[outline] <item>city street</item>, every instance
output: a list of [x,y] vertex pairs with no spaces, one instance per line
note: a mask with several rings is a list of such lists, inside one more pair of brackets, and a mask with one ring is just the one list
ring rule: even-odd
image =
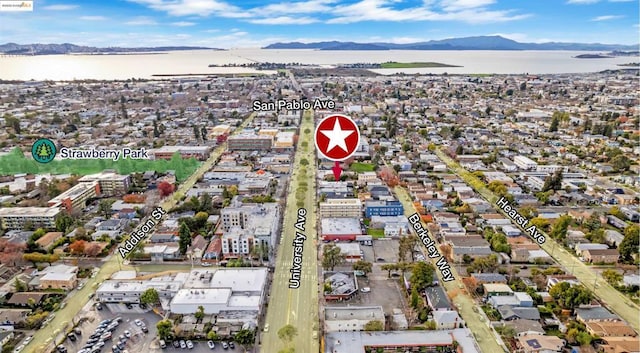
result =
[[[568,271],[571,269],[572,274],[585,286],[593,291],[598,298],[620,317],[626,321],[636,330],[640,330],[640,308],[628,298],[611,286],[594,271],[576,257],[569,253],[565,249],[549,236],[541,232],[545,235],[546,241],[540,246]],[[503,210],[494,203],[498,197],[483,185],[476,185],[477,183],[469,182],[471,174],[446,155],[440,150],[435,150],[438,157],[453,171],[472,187],[496,209],[500,213],[504,214]]]
[[[303,133],[307,129],[314,131],[313,111],[306,111],[300,126],[300,136],[295,160],[292,169],[293,173],[291,180],[284,217],[282,237],[279,245],[275,270],[267,312],[266,322],[269,326],[268,332],[261,331],[261,353],[276,353],[280,350],[286,348],[285,343],[279,339],[277,332],[281,327],[290,324],[297,328],[298,332],[291,345],[298,352],[318,352],[318,340],[312,338],[312,331],[318,331],[318,287],[317,270],[318,266],[316,245],[317,241],[316,223],[315,180],[316,169],[315,164],[316,159],[312,133]],[[293,257],[293,248],[292,243],[296,235],[296,230],[294,226],[298,219],[298,208],[296,196],[300,175],[306,175],[307,191],[304,200],[304,207],[306,211],[306,219],[303,232],[306,236],[303,253],[300,287],[294,289],[289,287]],[[309,163],[306,174],[300,174],[301,162],[305,158]],[[307,146],[302,148],[303,142],[307,142]]]
[[[467,326],[473,334],[482,352],[489,353],[508,351],[506,347],[489,325],[489,322],[482,311],[476,312],[472,309],[477,306],[472,297],[467,293],[460,274],[456,271],[455,266],[450,266],[454,277],[453,281],[446,282],[442,281],[442,276],[435,263],[438,259],[430,259],[435,267],[436,265],[436,273],[452,302],[456,307],[462,319],[466,322]],[[416,212],[412,202],[408,193],[404,188],[397,186],[394,190],[398,199],[402,202],[405,212],[407,217]],[[425,248],[419,244],[422,252],[428,258]],[[435,239],[434,235],[429,232],[430,238]],[[424,222],[422,226],[426,228]]]
[[[64,337],[65,332],[75,324],[74,320],[81,309],[88,302],[90,294],[94,293],[97,286],[105,280],[110,278],[113,273],[120,270],[131,270],[132,268],[125,265],[117,252],[117,246],[115,251],[103,264],[95,278],[89,278],[83,288],[72,295],[66,298],[67,306],[56,312],[53,319],[34,334],[33,339],[25,348],[23,352],[30,353],[40,353],[50,351],[55,343],[60,341],[60,337]],[[184,195],[196,182],[200,177],[212,167],[226,150],[227,146],[226,142],[212,151],[210,156],[184,183],[180,185],[174,196],[168,198],[163,202],[162,207],[166,210],[170,210],[177,204],[180,199],[179,195]],[[240,131],[250,123],[256,115],[253,113],[233,132],[236,133]],[[143,219],[140,224],[145,224]]]

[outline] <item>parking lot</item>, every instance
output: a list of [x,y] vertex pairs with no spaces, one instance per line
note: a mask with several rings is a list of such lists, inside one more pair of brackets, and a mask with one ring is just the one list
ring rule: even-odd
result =
[[380,240],[375,240],[373,243],[373,258],[370,262],[381,263],[396,263],[398,260],[398,255],[399,239],[382,239]]
[[[156,325],[161,318],[149,309],[144,309],[137,305],[133,305],[129,308],[123,304],[105,304],[102,310],[96,310],[95,306],[87,305],[85,320],[77,327],[80,332],[75,341],[67,338],[63,344],[70,353],[74,353],[80,351],[103,320],[111,320],[117,317],[122,319],[120,323],[112,333],[112,338],[105,341],[105,345],[101,348],[101,353],[111,353],[113,346],[117,344],[121,335],[125,336],[125,331],[131,332],[131,337],[127,339],[121,352],[136,353],[145,353],[149,352],[158,353],[166,351],[187,351],[195,353],[214,352],[243,352],[240,346],[236,344],[235,349],[223,349],[221,342],[215,342],[215,349],[210,349],[205,341],[192,341],[194,347],[190,349],[174,348],[171,342],[166,342],[167,348],[160,349]],[[134,322],[139,319],[149,331],[144,333],[141,327]]]

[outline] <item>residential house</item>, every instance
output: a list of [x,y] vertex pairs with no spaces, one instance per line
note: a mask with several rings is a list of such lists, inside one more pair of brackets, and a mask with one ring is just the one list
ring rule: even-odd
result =
[[617,249],[593,249],[589,250],[582,251],[582,256],[585,262],[592,263],[617,263],[620,257],[620,255]]

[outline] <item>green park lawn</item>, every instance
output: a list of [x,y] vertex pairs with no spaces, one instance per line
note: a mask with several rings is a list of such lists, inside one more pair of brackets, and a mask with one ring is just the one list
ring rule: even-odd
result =
[[360,173],[365,172],[370,172],[375,170],[375,165],[368,163],[361,163],[355,162],[357,163],[353,163],[349,166],[352,171]]
[[368,229],[367,230],[367,234],[372,236],[374,239],[383,238],[385,237],[383,229],[374,229],[370,228]]
[[26,157],[20,149],[16,148],[9,153],[0,158],[0,175],[8,175],[25,173],[40,174],[67,174],[84,175],[98,173],[106,169],[113,169],[122,174],[127,174],[152,170],[159,172],[164,172],[170,170],[175,171],[178,181],[183,181],[196,170],[201,163],[194,159],[182,159],[177,155],[173,156],[171,160],[144,160],[120,159],[116,161],[103,159],[71,160],[57,160],[47,163],[39,163],[32,159]]

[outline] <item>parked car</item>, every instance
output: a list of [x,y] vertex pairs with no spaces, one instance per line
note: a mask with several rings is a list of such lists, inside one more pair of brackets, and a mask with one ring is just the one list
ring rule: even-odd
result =
[[132,335],[130,331],[129,330],[125,330],[124,333],[124,335],[128,338],[130,338]]
[[211,340],[210,339],[207,343],[207,344],[210,349],[214,349],[215,347],[215,343]]
[[186,343],[188,349],[193,349],[194,347],[194,345],[191,340],[187,340]]
[[228,343],[223,341],[222,344],[223,349],[225,349],[225,350],[229,348],[229,347]]
[[234,349],[235,347],[235,345],[233,341],[232,341],[228,343],[229,347],[229,348]]
[[76,341],[77,338],[76,338],[75,334],[71,333],[70,332],[67,336],[69,340],[74,341]]
[[186,347],[186,342],[184,340],[180,340],[179,342],[180,344],[180,348],[185,349],[186,349],[187,345]]
[[367,293],[371,292],[371,291],[370,287],[364,287],[359,290],[363,293]]
[[143,326],[143,322],[139,319],[135,319],[134,321],[135,325],[139,326]]
[[173,343],[172,343],[174,348],[180,348],[180,344],[179,341],[173,341]]

